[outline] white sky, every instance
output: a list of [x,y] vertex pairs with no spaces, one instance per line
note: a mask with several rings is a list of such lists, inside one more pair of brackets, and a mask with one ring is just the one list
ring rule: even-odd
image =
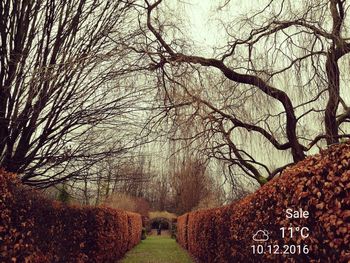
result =
[[223,5],[227,0],[196,0],[188,1],[174,0],[178,3],[182,4],[188,17],[189,28],[193,40],[200,46],[204,48],[213,47],[220,43],[223,44],[224,35],[226,36],[224,28],[221,24],[220,20],[228,22],[232,22],[238,16],[249,13],[258,9],[257,7],[261,8],[266,1],[264,0],[231,0],[223,9],[218,9],[218,7]]
[[186,4],[187,14],[189,18],[189,23],[191,24],[190,31],[195,41],[202,45],[206,44],[211,46],[216,44],[217,36],[215,36],[215,30],[217,30],[213,25],[215,21],[213,21],[214,16],[212,11],[213,7],[213,1],[205,0],[195,0],[190,4]]

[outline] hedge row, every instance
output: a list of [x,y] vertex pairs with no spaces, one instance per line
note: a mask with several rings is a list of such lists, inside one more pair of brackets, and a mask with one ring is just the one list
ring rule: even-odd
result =
[[[269,182],[253,194],[232,205],[214,209],[196,211],[178,217],[178,242],[192,254],[200,262],[350,262],[350,142],[344,144],[333,146],[317,155],[309,157],[295,165],[286,169],[281,176]],[[294,211],[301,209],[309,212],[309,216],[305,218],[287,218],[286,211],[289,207]],[[269,235],[268,241],[264,242],[253,241],[252,237],[259,230],[267,230]],[[292,227],[293,237],[288,230],[283,239],[281,227]],[[304,231],[305,238],[301,236],[300,231],[301,227],[307,227],[310,231]],[[264,253],[260,254],[257,250],[257,245],[262,245]],[[255,255],[253,251],[253,245],[255,245]]]
[[142,223],[140,215],[110,208],[78,207],[67,206],[59,202],[53,202],[46,199],[38,193],[20,185],[15,175],[9,174],[0,170],[0,262],[115,262],[140,241]]
[[188,218],[188,214],[185,214],[177,218],[177,241],[186,249],[188,249],[187,234]]
[[140,214],[128,212],[128,232],[129,230],[128,237],[128,251],[141,241],[142,228],[143,228],[142,218],[140,215]]

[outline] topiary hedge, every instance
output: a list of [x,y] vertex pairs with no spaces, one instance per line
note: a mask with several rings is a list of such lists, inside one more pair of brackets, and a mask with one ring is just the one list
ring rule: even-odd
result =
[[141,216],[137,214],[103,207],[75,207],[66,205],[60,202],[52,201],[46,199],[38,193],[21,185],[15,175],[0,170],[0,262],[115,262],[140,241],[142,225]]
[[[281,176],[272,180],[253,194],[232,205],[214,209],[196,211],[178,217],[178,242],[201,262],[350,262],[350,142],[340,145],[335,145],[317,155],[309,157],[284,171]],[[259,230],[268,231],[269,240],[265,241],[254,241],[252,237]],[[301,218],[289,218],[291,213],[287,213],[287,209],[294,214],[301,209],[309,214]],[[303,228],[303,237],[300,233]]]

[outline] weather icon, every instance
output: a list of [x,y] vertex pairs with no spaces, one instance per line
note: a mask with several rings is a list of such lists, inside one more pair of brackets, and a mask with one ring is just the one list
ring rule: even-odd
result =
[[260,242],[265,242],[269,240],[269,232],[266,230],[259,230],[253,235],[252,239],[255,241]]

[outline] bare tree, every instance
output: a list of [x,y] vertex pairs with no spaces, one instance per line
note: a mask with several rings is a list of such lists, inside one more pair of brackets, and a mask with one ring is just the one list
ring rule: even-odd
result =
[[[128,70],[126,61],[131,60],[121,47],[132,38],[130,19],[133,1],[114,0],[96,1],[75,0],[71,1],[53,0],[37,1],[31,0],[27,1],[3,0],[0,5],[0,165],[9,171],[23,174],[22,179],[23,183],[44,187],[65,180],[70,177],[85,173],[89,167],[105,157],[121,153],[131,145],[111,141],[111,136],[117,138],[110,133],[113,128],[124,125],[124,136],[127,119],[124,115],[132,111],[137,99],[133,89],[134,81],[126,77]],[[95,134],[110,134],[107,139]]]
[[207,208],[215,203],[219,206],[223,204],[219,200],[222,196],[223,192],[206,170],[207,170],[206,164],[199,160],[192,160],[191,158],[187,158],[179,168],[170,177],[170,185],[174,194],[173,199],[174,197],[175,210],[179,215],[197,208]]
[[[249,14],[232,21],[223,21],[222,26],[226,31],[225,44],[215,47],[212,58],[196,54],[192,41],[186,41],[186,34],[181,31],[181,25],[166,20],[165,7],[162,0],[152,1],[145,0],[144,6],[139,8],[145,10],[144,24],[140,23],[146,41],[134,48],[134,52],[147,54],[150,60],[149,69],[157,74],[164,91],[166,111],[168,116],[171,111],[175,117],[179,115],[178,107],[186,107],[190,119],[201,123],[202,131],[185,139],[191,140],[202,135],[208,143],[205,148],[211,149],[211,155],[224,161],[262,184],[271,179],[289,164],[297,162],[305,158],[306,154],[316,146],[321,146],[324,139],[327,145],[339,142],[341,137],[349,137],[350,103],[346,85],[348,65],[346,63],[350,51],[348,10],[350,5],[345,1],[339,0],[295,1],[271,0],[256,11],[249,10]],[[271,169],[273,162],[280,163],[280,155],[287,155],[277,168]],[[229,10],[230,0],[219,8]],[[271,157],[270,164],[266,163],[266,155]]]

